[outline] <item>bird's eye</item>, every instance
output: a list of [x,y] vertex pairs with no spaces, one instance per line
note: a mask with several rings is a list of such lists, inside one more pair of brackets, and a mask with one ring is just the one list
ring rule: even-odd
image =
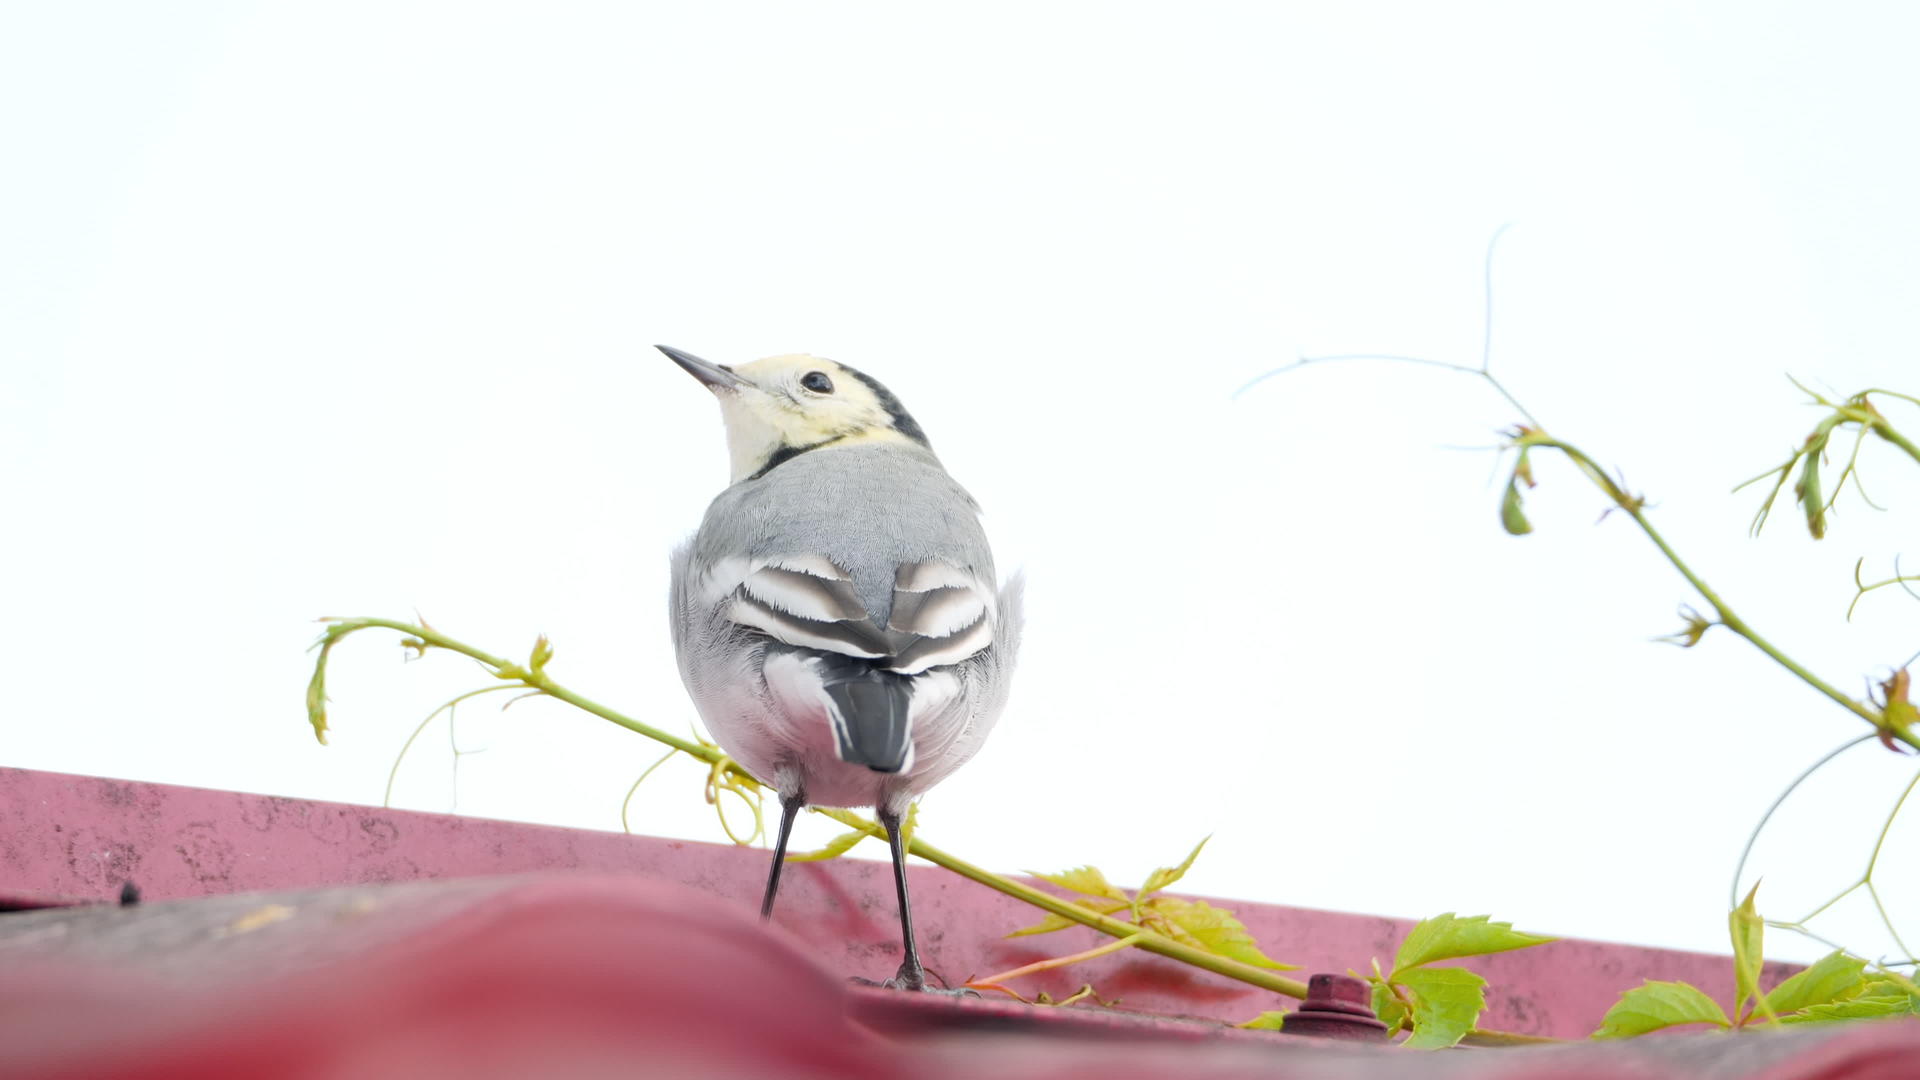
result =
[[824,372],[814,371],[805,374],[800,381],[801,387],[808,391],[819,394],[830,394],[833,390],[833,385],[830,379]]

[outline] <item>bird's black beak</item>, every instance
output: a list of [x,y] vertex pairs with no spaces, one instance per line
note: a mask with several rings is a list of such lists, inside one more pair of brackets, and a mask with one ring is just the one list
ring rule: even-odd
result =
[[748,383],[727,367],[709,362],[685,351],[667,345],[655,345],[659,350],[709,388],[716,391],[725,390],[736,390]]

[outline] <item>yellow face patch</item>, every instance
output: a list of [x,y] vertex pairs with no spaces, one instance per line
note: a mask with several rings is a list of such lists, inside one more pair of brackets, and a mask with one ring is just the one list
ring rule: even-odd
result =
[[727,428],[734,482],[747,478],[794,453],[830,444],[895,438],[925,443],[924,437],[893,396],[862,375],[832,361],[805,355],[785,355],[755,361],[732,369],[744,385],[718,394]]
[[799,354],[764,359],[735,368],[737,374],[752,382],[762,395],[743,394],[743,403],[759,404],[764,420],[781,433],[789,445],[803,446],[890,425],[890,416],[870,387],[862,380],[833,361]]

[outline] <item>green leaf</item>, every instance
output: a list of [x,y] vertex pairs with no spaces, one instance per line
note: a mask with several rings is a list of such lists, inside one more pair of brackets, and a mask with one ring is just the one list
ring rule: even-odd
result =
[[1049,933],[1068,928],[1079,924],[1058,914],[1048,913],[1040,923],[1014,930],[1005,935],[1009,938]]
[[1847,956],[1843,951],[1835,951],[1777,985],[1764,999],[1766,1006],[1777,1014],[1795,1013],[1811,1007],[1839,1001],[1859,995],[1864,987],[1863,973],[1866,961]]
[[1920,1012],[1920,987],[1916,987],[1913,982],[1892,972],[1882,970],[1874,972],[1871,978],[1865,981],[1858,995],[1860,997],[1882,997],[1904,995],[1914,999],[1916,1003],[1916,1012]]
[[1236,1025],[1240,1029],[1283,1031],[1284,1018],[1288,1014],[1283,1011],[1266,1011],[1249,1021]]
[[1628,1037],[1683,1024],[1710,1023],[1723,1028],[1732,1026],[1720,1006],[1703,992],[1687,983],[1647,980],[1641,986],[1625,991],[1603,1019],[1603,1025],[1591,1036],[1596,1039]]
[[1396,976],[1395,981],[1414,994],[1413,1033],[1404,1046],[1415,1049],[1435,1049],[1451,1047],[1473,1028],[1485,1005],[1483,989],[1487,981],[1476,973],[1460,968],[1420,968]]
[[1755,999],[1757,1005],[1765,1003],[1759,996],[1758,981],[1763,959],[1764,923],[1757,911],[1755,901],[1760,883],[1756,881],[1754,886],[1740,906],[1730,912],[1728,919],[1735,961],[1736,997],[1734,1016],[1740,1016],[1749,998]]
[[1780,1017],[1782,1023],[1813,1023],[1874,1018],[1912,1014],[1914,1002],[1907,994],[1894,996],[1873,996],[1812,1005],[1800,1012]]
[[835,837],[821,848],[813,851],[789,853],[785,856],[785,860],[794,862],[821,861],[836,858],[844,854],[870,835],[864,830],[854,830]]
[[1136,902],[1175,883],[1182,878],[1194,863],[1211,836],[1201,840],[1183,862],[1176,867],[1155,869],[1142,886],[1136,895]]
[[1409,934],[1396,954],[1392,981],[1405,983],[1398,974],[1434,961],[1502,952],[1552,942],[1554,938],[1514,931],[1509,922],[1491,922],[1489,916],[1458,917],[1450,912],[1420,922]]
[[1127,901],[1128,897],[1124,892],[1110,883],[1099,869],[1088,865],[1053,874],[1048,874],[1029,871],[1033,876],[1082,895]]
[[1371,980],[1373,989],[1372,1002],[1376,1016],[1388,1026],[1388,1037],[1391,1038],[1405,1026],[1408,1016],[1406,1007],[1383,980],[1376,978]]
[[1170,937],[1214,954],[1257,967],[1274,970],[1296,970],[1297,966],[1276,961],[1265,955],[1245,927],[1230,910],[1213,907],[1205,902],[1190,902],[1160,895],[1142,905],[1168,927]]
[[[1867,989],[1867,993],[1879,993],[1883,995],[1903,991],[1911,996],[1920,997],[1920,985],[1895,971],[1884,969],[1875,970],[1873,977],[1874,981]],[[1886,984],[1892,984],[1885,990],[1875,989]]]

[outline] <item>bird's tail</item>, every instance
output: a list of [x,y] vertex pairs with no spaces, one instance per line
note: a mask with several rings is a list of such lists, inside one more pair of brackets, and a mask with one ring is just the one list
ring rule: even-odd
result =
[[910,721],[911,677],[879,669],[860,659],[827,655],[820,659],[819,670],[829,702],[838,755],[846,763],[863,765],[879,773],[898,773],[911,766],[913,753]]

